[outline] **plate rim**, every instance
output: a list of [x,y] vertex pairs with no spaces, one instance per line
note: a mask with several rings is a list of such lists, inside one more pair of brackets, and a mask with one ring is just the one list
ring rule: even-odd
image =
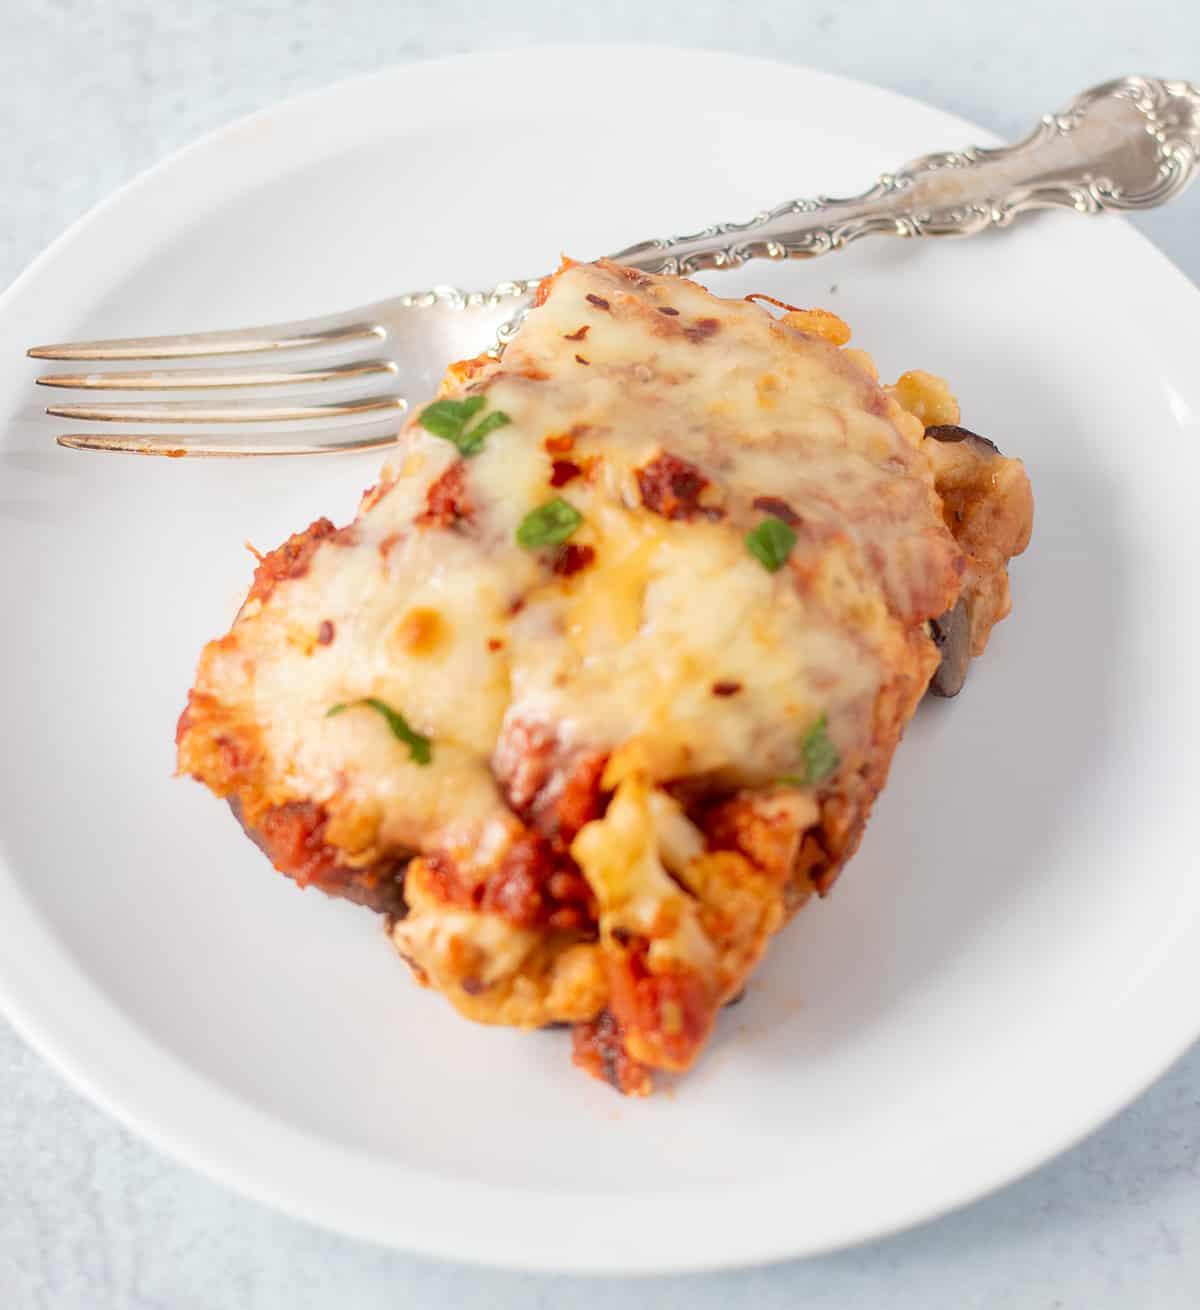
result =
[[[535,1202],[541,1220],[558,1195],[548,1188],[505,1187],[443,1178],[400,1165],[394,1168],[418,1190],[428,1215],[378,1218],[290,1190],[285,1178],[257,1176],[241,1141],[216,1151],[211,1136],[190,1132],[153,1108],[170,1089],[205,1101],[220,1122],[261,1133],[273,1152],[304,1149],[353,1174],[356,1154],[270,1116],[189,1067],[131,1022],[106,996],[95,992],[78,964],[31,902],[0,851],[0,920],[25,932],[57,967],[63,987],[55,998],[38,995],[38,951],[0,955],[0,1006],[20,1035],[76,1089],[171,1159],[294,1218],[381,1244],[471,1264],[540,1272],[636,1275],[711,1271],[816,1255],[912,1228],[969,1204],[1025,1176],[1090,1135],[1161,1077],[1200,1035],[1200,1014],[1185,1035],[1182,1022],[1133,1077],[1113,1078],[1070,1132],[1028,1134],[1013,1161],[883,1221],[867,1216],[832,1240],[807,1241],[784,1222],[769,1230],[723,1228],[722,1245],[673,1240],[668,1253],[611,1233],[615,1249],[607,1252],[604,1244],[553,1251],[544,1236],[516,1245],[509,1230],[485,1240],[461,1220],[474,1206],[494,1219],[498,1203],[526,1210]],[[213,129],[140,172],[69,225],[0,294],[0,320],[57,259],[103,217],[202,152],[226,148],[241,134],[320,101],[335,101],[350,89],[412,75],[414,70],[469,68],[511,60],[653,53],[661,61],[735,64],[830,84],[845,92],[883,97],[907,109],[930,110],[980,145],[994,143],[995,135],[920,99],[839,74],[756,56],[669,46],[547,44],[400,63],[353,76],[276,101]],[[111,1046],[136,1056],[132,1063],[153,1075],[155,1092],[134,1096],[111,1056],[80,1034],[67,1000],[87,1001],[93,1018],[103,1014]],[[1105,220],[1170,287],[1171,294],[1191,297],[1194,321],[1200,322],[1200,290],[1160,248],[1122,219]],[[786,1185],[775,1182],[723,1189],[759,1199],[759,1214],[789,1194]],[[621,1203],[638,1224],[675,1191],[623,1197]],[[457,1224],[420,1222],[452,1208],[459,1216]],[[602,1201],[604,1192],[575,1195],[571,1204]]]

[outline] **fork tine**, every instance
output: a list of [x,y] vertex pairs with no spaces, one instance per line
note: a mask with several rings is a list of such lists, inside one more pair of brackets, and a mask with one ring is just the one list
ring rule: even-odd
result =
[[184,438],[176,434],[63,434],[56,438],[58,445],[80,451],[132,453],[177,458],[234,458],[270,455],[299,455],[380,450],[396,444],[397,432],[393,430],[352,436],[342,431],[323,439],[320,432],[309,435],[303,440],[295,439],[277,443],[249,444],[237,441],[224,441],[208,438]]
[[175,370],[48,374],[36,378],[37,384],[50,387],[95,390],[203,390],[221,388],[260,387],[310,384],[396,374],[397,366],[390,360],[374,359],[319,368],[287,370],[258,367],[227,369],[196,368]]
[[179,359],[226,355],[240,355],[317,346],[326,346],[367,339],[383,340],[386,335],[385,328],[368,318],[336,316],[252,328],[143,338],[118,339],[52,344],[30,348],[26,353],[32,358],[68,360],[110,360]]
[[203,406],[184,402],[135,402],[105,406],[71,405],[48,406],[46,411],[48,415],[85,421],[148,423],[278,423],[304,420],[340,418],[404,410],[408,404],[403,398],[392,395],[340,402],[309,405],[262,405],[251,402],[230,401],[222,405]]

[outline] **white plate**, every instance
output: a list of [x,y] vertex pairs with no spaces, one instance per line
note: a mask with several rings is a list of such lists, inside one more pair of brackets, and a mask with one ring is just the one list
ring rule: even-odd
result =
[[561,248],[581,256],[821,190],[849,191],[918,152],[988,139],[969,125],[891,94],[813,72],[716,54],[595,48],[451,59],[352,81],[245,120],[159,166],[69,231],[0,301],[0,657],[4,737],[0,816],[0,993],[19,1028],[86,1092],[163,1149],[264,1201],[352,1234],[452,1257],[540,1269],[639,1271],[706,1268],[831,1249],[940,1213],[1030,1169],[1116,1112],[1183,1050],[1200,1029],[1200,882],[1196,866],[1195,500],[1200,412],[1200,295],[1122,222],[1055,214],[969,243],[868,243],[819,263],[757,266],[710,280],[729,295],[760,288],[794,302],[832,305],[890,375],[917,365],[952,378],[968,423],[1027,460],[1039,507],[1033,548],[1014,568],[1016,608],[958,701],[921,708],[861,851],[828,902],[811,907],[784,933],[742,1007],[725,1014],[706,1060],[673,1094],[628,1104],[570,1068],[566,1036],[477,1029],[413,986],[368,913],[297,890],[269,869],[222,807],[192,782],[172,780],[172,732],[202,641],[223,629],[252,570],[243,539],[269,546],[323,511],[347,517],[377,458],[214,463],[91,457],[56,449],[21,350],[36,341],[286,319],[444,280],[472,287],[549,268]]

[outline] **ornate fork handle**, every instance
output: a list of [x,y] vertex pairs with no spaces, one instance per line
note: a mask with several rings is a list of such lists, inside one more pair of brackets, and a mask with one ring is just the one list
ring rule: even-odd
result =
[[[83,361],[197,360],[225,356],[251,356],[251,366],[46,374],[38,382],[64,388],[162,391],[242,388],[253,397],[202,403],[158,400],[48,407],[48,412],[72,420],[164,425],[163,433],[65,434],[59,442],[78,448],[214,455],[278,454],[376,448],[395,440],[395,419],[409,397],[428,394],[449,358],[470,353],[494,333],[492,354],[503,351],[534,302],[536,282],[524,280],[473,293],[444,288],[396,297],[335,315],[241,330],[33,347],[36,358]],[[791,201],[743,223],[723,224],[689,236],[643,242],[618,253],[615,259],[652,272],[674,274],[735,267],[752,258],[806,258],[832,251],[870,233],[912,236],[967,235],[1008,224],[1026,210],[1057,205],[1085,213],[1146,208],[1165,202],[1185,187],[1200,167],[1200,90],[1195,85],[1133,76],[1109,82],[1084,93],[1060,113],[1046,116],[1026,140],[1016,145],[928,155],[881,179],[860,197]],[[275,365],[274,351],[350,345],[382,353],[376,358],[289,367]],[[277,386],[315,388],[330,383],[376,386],[386,375],[388,390],[360,397],[339,390],[328,403],[310,395],[256,402],[251,393]],[[254,423],[289,430],[289,437],[257,442],[241,430]],[[226,436],[200,433],[187,442],[177,432],[180,424],[225,425]],[[312,426],[312,420],[336,421],[342,426]]]
[[1150,208],[1165,202],[1188,184],[1200,164],[1200,88],[1186,82],[1131,76],[1101,84],[1080,95],[1060,113],[1046,115],[1025,141],[997,148],[973,148],[923,156],[896,172],[883,175],[866,193],[848,199],[792,200],[742,223],[720,224],[691,235],[642,242],[614,254],[613,259],[655,273],[686,274],[702,269],[729,269],[755,258],[807,258],[826,253],[872,233],[905,237],[971,235],[992,226],[1003,227],[1029,209],[1064,206],[1082,213]]

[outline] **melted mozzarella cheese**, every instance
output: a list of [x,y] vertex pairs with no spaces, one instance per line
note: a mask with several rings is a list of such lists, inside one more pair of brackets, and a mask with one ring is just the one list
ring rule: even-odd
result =
[[[245,607],[230,637],[207,648],[196,685],[228,718],[253,724],[262,744],[254,787],[272,803],[311,797],[330,814],[326,838],[359,864],[391,852],[452,849],[467,864],[493,860],[517,825],[492,774],[498,744],[516,723],[541,723],[563,747],[614,752],[638,743],[640,781],[623,783],[605,819],[578,837],[578,859],[603,906],[620,902],[639,924],[682,897],[659,853],[689,847],[681,816],[654,810],[655,784],[684,777],[711,778],[725,788],[760,785],[804,769],[803,737],[820,720],[845,769],[855,769],[874,750],[874,707],[885,682],[913,666],[913,627],[949,608],[958,592],[959,553],[941,519],[919,428],[848,353],[780,322],[758,305],[716,299],[689,281],[629,274],[609,264],[564,270],[499,361],[451,381],[446,394],[483,396],[482,418],[500,411],[509,418],[461,468],[464,515],[453,521],[430,520],[431,496],[459,462],[455,449],[412,418],[381,485],[349,533],[320,543],[304,570]],[[570,544],[592,554],[575,572],[560,569],[558,552],[522,549],[515,536],[526,514],[558,496],[583,515]],[[707,486],[678,516],[656,511],[643,486],[646,470],[664,456],[685,463]],[[747,548],[745,536],[782,502],[795,524],[796,544],[784,568],[769,573]],[[387,703],[432,742],[432,762],[420,765],[379,715],[363,708],[328,717],[330,707],[371,696]],[[679,947],[698,960],[707,950],[700,928],[688,928]],[[551,485],[556,457],[580,470],[561,485]]]

